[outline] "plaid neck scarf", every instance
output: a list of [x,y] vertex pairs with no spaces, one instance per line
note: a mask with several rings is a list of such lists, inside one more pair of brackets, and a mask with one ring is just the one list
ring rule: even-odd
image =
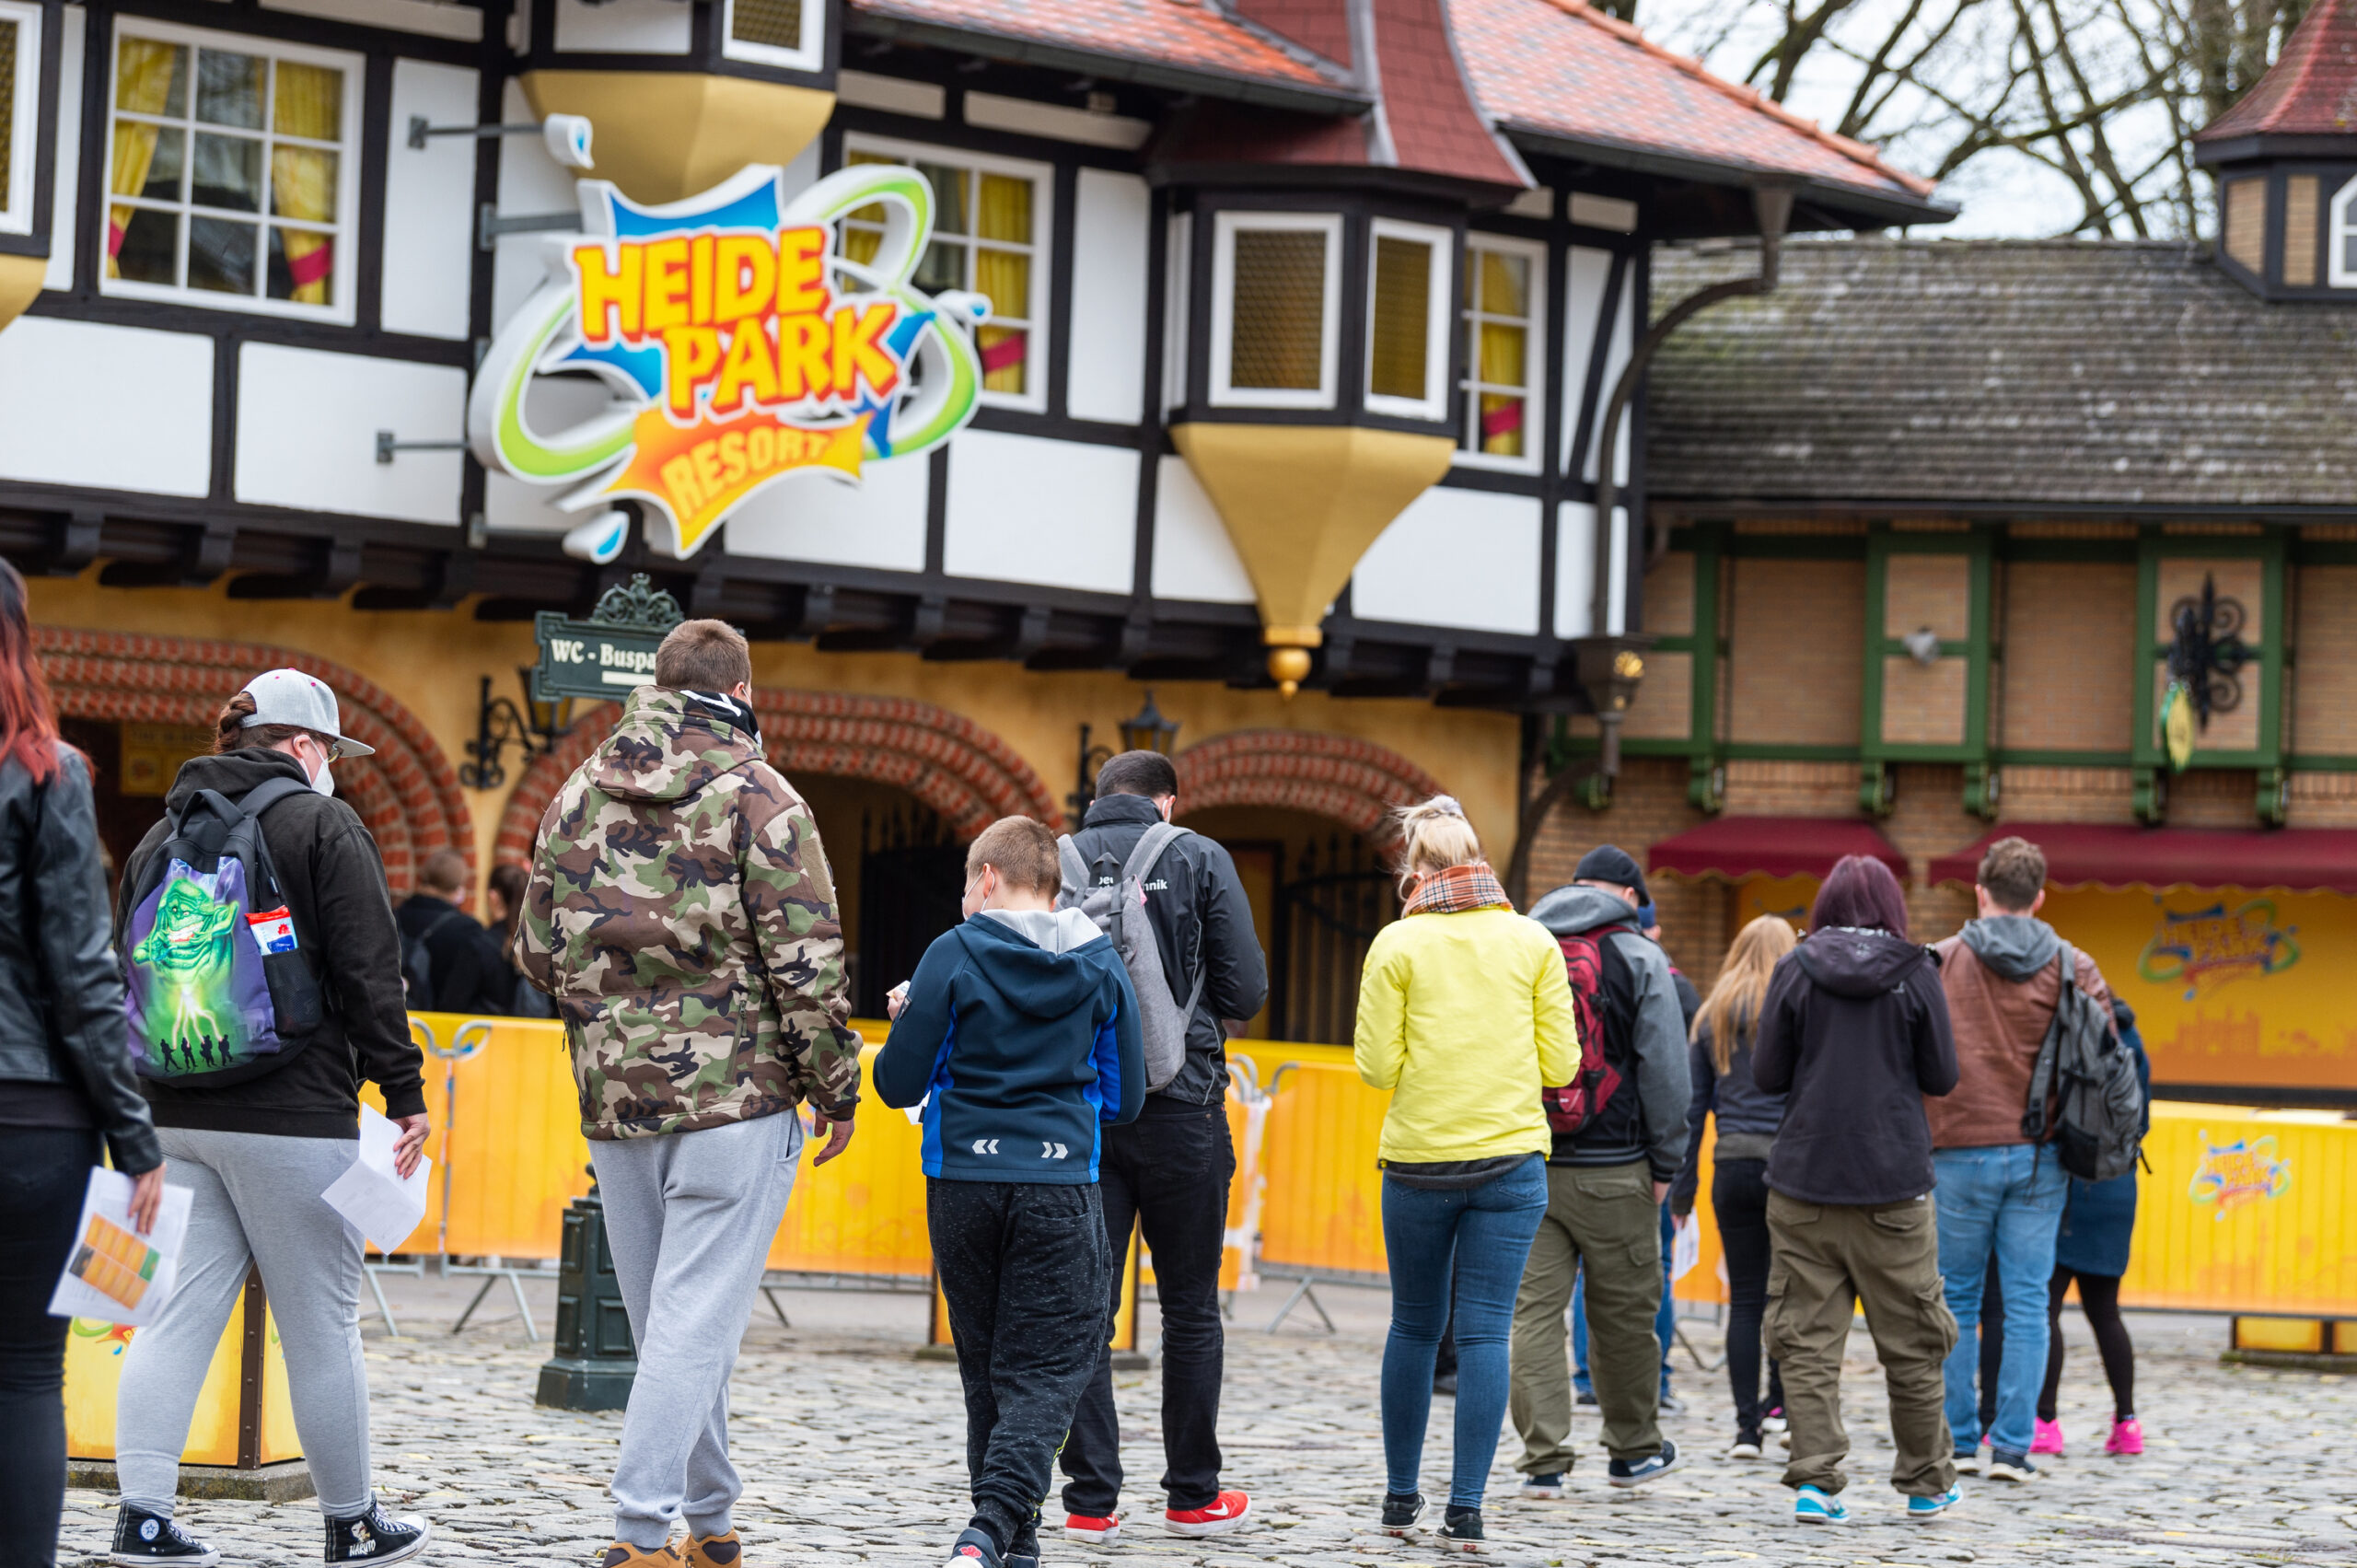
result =
[[1493,871],[1486,862],[1477,862],[1446,868],[1426,876],[1403,911],[1403,916],[1433,912],[1462,912],[1487,908],[1514,909]]

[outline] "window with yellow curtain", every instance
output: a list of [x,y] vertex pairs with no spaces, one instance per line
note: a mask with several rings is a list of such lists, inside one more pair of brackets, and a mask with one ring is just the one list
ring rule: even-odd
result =
[[0,219],[18,217],[23,204],[13,186],[14,135],[21,26],[14,17],[0,16]]
[[1465,421],[1459,442],[1463,450],[1503,459],[1527,459],[1534,454],[1531,413],[1538,363],[1537,290],[1541,286],[1541,258],[1537,250],[1485,242],[1477,235],[1469,241],[1461,311],[1468,336]]
[[340,303],[341,224],[349,68],[317,59],[277,56],[257,41],[181,31],[150,36],[125,28],[116,44],[105,275],[110,285],[131,285],[123,293],[169,289],[226,304],[237,297],[330,310]]
[[[847,153],[847,163],[900,163],[918,168],[933,188],[935,206],[933,238],[911,279],[928,294],[956,289],[979,293],[991,302],[989,319],[975,333],[984,372],[983,392],[1033,401],[1044,391],[1044,366],[1035,368],[1035,336],[1041,232],[1039,194],[1046,178],[1045,168],[961,157],[950,153],[855,146]],[[880,241],[883,215],[879,207],[856,210],[844,220],[843,254],[857,261],[872,259]]]

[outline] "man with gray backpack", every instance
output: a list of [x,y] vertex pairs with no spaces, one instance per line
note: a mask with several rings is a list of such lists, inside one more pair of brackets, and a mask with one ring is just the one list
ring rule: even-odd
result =
[[[1140,998],[1149,1092],[1136,1121],[1105,1129],[1098,1177],[1117,1304],[1134,1228],[1154,1256],[1163,1336],[1164,1528],[1187,1538],[1220,1534],[1244,1524],[1250,1506],[1245,1493],[1221,1489],[1217,1420],[1225,1353],[1217,1290],[1234,1156],[1226,1117],[1225,1019],[1251,1018],[1267,999],[1266,964],[1231,856],[1214,841],[1173,826],[1178,778],[1168,757],[1134,749],[1105,762],[1081,830],[1061,844],[1064,883],[1058,904],[1083,909],[1116,944]],[[1104,1545],[1119,1537],[1121,1469],[1109,1347],[1102,1350],[1062,1453],[1067,1538]]]
[[[2082,1163],[2090,1174],[2133,1156],[2138,1113],[2133,1066],[2112,1037],[2110,993],[2096,966],[2036,915],[2045,900],[2046,860],[2037,845],[2012,836],[1991,844],[1978,867],[1976,896],[1979,917],[1936,946],[1960,1075],[1951,1095],[1924,1100],[1934,1152],[1939,1261],[1947,1303],[1960,1331],[1945,1367],[1946,1413],[1959,1472],[1980,1469],[1977,1324],[1992,1259],[1999,1277],[2005,1325],[1987,1475],[2022,1483],[2034,1479],[2035,1410],[2049,1349],[2043,1312],[2070,1173]],[[2131,1102],[2124,1128],[2114,1127],[2103,1085],[2114,1058],[2125,1065]]]

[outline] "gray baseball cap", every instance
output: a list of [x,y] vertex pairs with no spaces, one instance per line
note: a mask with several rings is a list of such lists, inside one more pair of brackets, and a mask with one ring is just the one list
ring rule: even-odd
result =
[[296,669],[283,668],[264,672],[242,688],[255,702],[257,713],[243,719],[241,728],[271,725],[295,726],[338,740],[345,756],[358,757],[373,755],[375,748],[344,736],[340,727],[340,710],[334,692],[318,679]]

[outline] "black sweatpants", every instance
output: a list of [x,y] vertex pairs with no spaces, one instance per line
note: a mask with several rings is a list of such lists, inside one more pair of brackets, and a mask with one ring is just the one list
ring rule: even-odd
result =
[[[1758,1442],[1761,1430],[1760,1369],[1762,1324],[1771,1258],[1763,1160],[1717,1161],[1713,1178],[1712,1201],[1728,1274],[1729,1307],[1725,1356],[1739,1435]],[[1768,1365],[1767,1409],[1782,1410],[1784,1400],[1779,1371],[1772,1361]]]
[[100,1161],[100,1141],[93,1131],[0,1127],[0,1429],[7,1454],[0,1463],[0,1562],[11,1568],[48,1568],[54,1561],[66,1470],[66,1440],[62,1390],[64,1349],[71,1319],[49,1316],[47,1306],[71,1249],[90,1169]]
[[[1216,1429],[1224,1366],[1224,1334],[1218,1302],[1218,1281],[1234,1155],[1225,1107],[1219,1104],[1177,1111],[1151,1098],[1137,1121],[1106,1129],[1099,1171],[1107,1237],[1112,1262],[1109,1302],[1119,1302],[1133,1225],[1140,1227],[1154,1261],[1162,1329],[1162,1423],[1167,1466],[1160,1483],[1171,1510],[1204,1508],[1217,1499],[1222,1461]],[[1062,1462],[1068,1481],[1062,1497],[1071,1514],[1098,1517],[1114,1514],[1123,1481],[1109,1347],[1100,1338],[1097,1365],[1082,1400]]]
[[1077,1401],[1107,1339],[1108,1275],[1111,1273],[1097,1187],[934,1179],[927,1183],[927,1219],[938,1280],[946,1302],[967,1408],[972,1527],[989,1532],[1003,1553],[1016,1547],[1034,1551],[1039,1510],[1051,1484],[1054,1457],[1068,1436]]
[[2118,1304],[2121,1277],[2092,1274],[2058,1266],[2049,1283],[2049,1344],[2045,1378],[2037,1409],[2040,1420],[2054,1421],[2065,1350],[2061,1320],[2067,1293],[2075,1278],[2083,1312],[2096,1338],[2102,1365],[2114,1399],[2116,1422],[2134,1417],[2134,1363],[2132,1343]]

